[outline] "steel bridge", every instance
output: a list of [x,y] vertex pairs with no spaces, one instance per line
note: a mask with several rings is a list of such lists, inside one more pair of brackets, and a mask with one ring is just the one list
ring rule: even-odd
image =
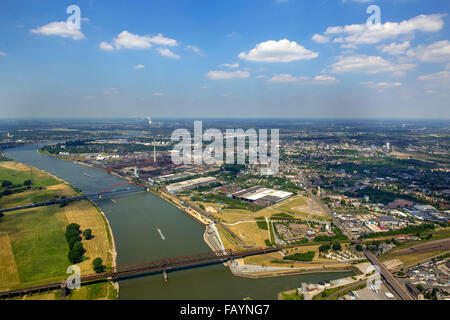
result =
[[[169,258],[134,264],[125,265],[116,267],[111,271],[102,273],[92,274],[81,276],[81,284],[87,284],[91,282],[106,281],[116,281],[120,279],[139,276],[143,276],[158,273],[164,273],[165,277],[167,271],[173,271],[188,268],[194,268],[217,263],[223,263],[233,259],[238,259],[250,256],[273,252],[281,250],[281,247],[269,247],[265,248],[257,248],[235,252],[230,249],[218,251],[212,251],[205,253]],[[48,290],[61,289],[63,295],[67,292],[66,281],[56,282],[30,287],[11,290],[0,292],[0,298],[10,298],[15,296],[29,294]]]
[[[0,213],[27,209],[32,208],[47,206],[58,204],[71,202],[78,201],[86,199],[92,199],[105,197],[109,196],[127,194],[146,190],[149,186],[142,184],[131,182],[123,182],[107,188],[100,192],[92,194],[78,196],[69,198],[59,199],[53,199],[48,201],[26,205],[14,207],[10,208],[0,209]],[[111,191],[112,189],[124,185],[134,185],[140,187],[132,189],[130,188]]]

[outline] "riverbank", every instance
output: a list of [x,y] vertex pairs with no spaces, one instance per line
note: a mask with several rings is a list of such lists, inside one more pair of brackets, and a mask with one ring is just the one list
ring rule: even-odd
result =
[[[218,230],[213,227],[213,222],[194,205],[175,196],[153,187],[148,189],[149,192],[168,203],[173,207],[177,208],[177,212],[181,211],[195,222],[204,227],[202,240],[208,247],[211,251],[219,251],[229,247],[235,250],[239,250],[246,245],[232,244],[230,238],[232,238],[230,234],[223,234],[224,230],[221,225],[217,225]],[[253,267],[260,269],[258,272],[240,272],[232,267],[227,263],[226,265],[234,276],[241,278],[263,278],[288,276],[294,274],[307,274],[318,273],[322,274],[325,272],[332,273],[338,271],[347,271],[345,268],[341,269],[328,269],[324,271],[323,266],[316,266],[313,270],[302,268],[297,268],[293,269],[288,267],[274,268],[269,270],[262,265]],[[132,179],[120,175],[114,172],[107,172],[123,181],[129,181]],[[155,217],[152,228],[161,228],[158,222],[159,218]],[[252,264],[246,265],[242,264],[244,268],[252,268]],[[121,205],[114,202],[116,207]],[[95,176],[95,173],[89,173]]]
[[[69,249],[63,232],[69,224],[74,223],[80,225],[81,232],[90,228],[94,237],[89,240],[81,239],[85,252],[83,259],[78,265],[82,275],[93,274],[92,261],[96,258],[101,258],[109,269],[115,266],[117,254],[112,231],[107,218],[100,208],[90,201],[84,200],[65,204],[27,209],[5,214],[1,219],[0,232],[0,254],[3,258],[0,262],[0,286],[2,290],[8,290],[37,285],[49,282],[62,281],[67,278],[66,268],[70,265],[67,256]],[[33,188],[23,191],[4,196],[0,199],[2,207],[18,206],[57,198],[72,197],[80,194],[79,190],[60,177],[56,176],[45,170],[15,160],[3,162],[0,168],[3,179],[11,180],[16,184],[20,181],[25,181],[31,177]],[[76,290],[68,299],[116,299],[118,287],[108,283],[84,286],[80,291]],[[47,294],[45,299],[60,299],[56,290]]]
[[[107,237],[110,244],[109,251],[111,255],[111,268],[113,269],[117,267],[117,251],[115,243],[114,235],[109,221],[105,213],[92,201],[88,199],[88,201],[99,213],[104,221],[107,233]],[[42,169],[34,168],[51,176],[57,180],[71,187],[77,194],[77,195],[81,195],[82,193],[69,183],[63,179],[52,174]],[[116,281],[111,281],[111,283],[116,292],[113,296],[118,297],[119,293],[119,283]]]
[[[112,258],[111,265],[112,263],[112,268],[116,267],[117,265],[117,252],[115,244],[114,237],[110,223],[106,215],[93,201],[89,200],[88,200],[91,205],[98,210],[99,214],[103,217],[101,218],[104,219],[106,228],[107,228],[107,232],[108,240],[110,240],[111,247],[109,251],[110,251]],[[73,189],[77,194],[78,195],[82,195],[82,194],[79,190],[63,179],[52,174],[44,170],[33,167],[33,169],[38,170],[45,173],[49,175],[55,179],[67,185]]]

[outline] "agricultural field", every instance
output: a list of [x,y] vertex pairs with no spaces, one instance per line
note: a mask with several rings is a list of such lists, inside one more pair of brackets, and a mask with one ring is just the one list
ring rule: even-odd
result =
[[[80,224],[81,230],[92,229],[93,238],[89,240],[82,240],[85,251],[82,262],[78,264],[82,273],[93,273],[92,262],[95,258],[100,257],[109,269],[112,265],[112,241],[106,221],[99,209],[85,199],[84,201],[70,203],[62,207],[55,205],[5,213],[0,219],[0,291],[37,285],[45,283],[59,281],[67,278],[66,270],[70,263],[68,259],[69,248],[64,234],[67,225],[74,223]],[[70,186],[39,170],[33,168],[33,187],[26,191],[2,196],[0,200],[0,208],[21,205],[63,196],[68,197],[78,195]],[[14,184],[19,184],[30,178],[29,173],[32,169],[25,165],[9,161],[0,163],[0,179],[6,179]],[[109,289],[110,283],[99,283],[95,288],[90,286],[75,292],[67,298],[74,299],[79,296],[98,298],[107,298],[116,295]],[[55,298],[55,292],[50,292],[45,295],[36,295],[36,298]]]

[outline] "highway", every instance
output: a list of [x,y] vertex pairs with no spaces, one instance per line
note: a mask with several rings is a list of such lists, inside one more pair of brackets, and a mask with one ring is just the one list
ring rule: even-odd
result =
[[373,254],[369,250],[364,250],[364,254],[371,263],[379,268],[381,275],[389,285],[402,300],[415,300],[413,296],[408,292],[405,286],[398,281],[393,276],[380,260]]

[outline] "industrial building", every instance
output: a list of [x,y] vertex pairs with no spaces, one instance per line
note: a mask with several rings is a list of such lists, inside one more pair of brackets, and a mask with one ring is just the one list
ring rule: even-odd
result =
[[189,189],[193,189],[199,187],[208,185],[217,182],[216,178],[212,177],[200,177],[202,178],[198,178],[190,180],[183,181],[171,184],[166,187],[168,192],[174,193],[182,190]]
[[232,195],[233,198],[250,202],[260,205],[265,206],[272,205],[279,202],[287,199],[293,196],[293,193],[284,191],[276,190],[260,186],[256,186],[251,188],[240,191],[233,194]]

